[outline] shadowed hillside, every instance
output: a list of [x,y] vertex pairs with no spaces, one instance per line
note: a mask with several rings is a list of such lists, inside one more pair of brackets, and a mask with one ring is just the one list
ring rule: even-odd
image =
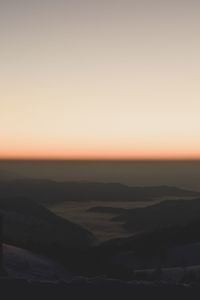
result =
[[92,243],[94,239],[93,235],[90,232],[78,225],[61,218],[57,216],[44,207],[33,200],[21,197],[17,197],[13,198],[0,198],[0,211],[3,216],[4,227],[3,229],[5,241],[25,248],[42,252],[45,248],[45,252],[50,252],[57,248],[77,248],[85,247]]
[[196,199],[192,200],[174,200],[164,201],[160,203],[143,208],[139,208],[131,209],[127,210],[118,216],[112,218],[112,221],[118,221],[123,222],[126,229],[131,232],[143,231],[156,230],[161,228],[165,228],[173,226],[181,226],[186,225],[192,221],[198,220],[200,217],[200,199]]

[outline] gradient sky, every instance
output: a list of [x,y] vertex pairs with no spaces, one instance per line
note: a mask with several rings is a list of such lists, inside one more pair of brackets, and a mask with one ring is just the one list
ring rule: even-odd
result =
[[0,158],[134,158],[200,158],[200,25],[200,1],[194,0],[187,1],[181,0],[165,1],[159,0],[64,0],[0,0]]

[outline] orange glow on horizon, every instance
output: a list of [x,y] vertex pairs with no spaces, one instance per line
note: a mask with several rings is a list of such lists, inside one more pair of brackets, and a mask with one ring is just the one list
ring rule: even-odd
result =
[[166,151],[158,151],[154,150],[148,151],[140,150],[142,151],[122,151],[112,150],[108,151],[104,150],[95,151],[87,150],[80,151],[76,150],[65,151],[59,150],[51,150],[43,149],[39,151],[32,150],[26,151],[18,150],[14,151],[10,150],[6,151],[0,151],[0,160],[200,160],[200,151],[174,151],[170,150]]
[[177,0],[170,1],[146,0],[142,1],[116,0],[103,1],[89,0],[85,4],[83,0],[31,1],[22,0],[18,1],[3,1],[0,11],[1,44],[0,63],[1,67],[0,80],[0,159],[65,160],[195,160],[200,159],[200,124],[199,120],[200,104],[200,0],[183,1]]

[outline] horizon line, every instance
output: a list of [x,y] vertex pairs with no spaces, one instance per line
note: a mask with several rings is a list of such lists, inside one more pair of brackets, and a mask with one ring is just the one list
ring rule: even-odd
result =
[[40,157],[34,158],[35,157],[25,158],[1,158],[0,156],[0,162],[11,162],[30,161],[58,162],[66,161],[71,162],[119,162],[133,161],[136,162],[155,162],[164,161],[168,162],[181,161],[200,161],[200,157],[192,158],[187,158],[189,157],[183,158],[44,158]]

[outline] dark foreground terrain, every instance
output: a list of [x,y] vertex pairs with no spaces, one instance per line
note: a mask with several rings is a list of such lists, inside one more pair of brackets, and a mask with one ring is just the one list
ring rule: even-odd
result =
[[[42,180],[2,181],[0,187],[0,212],[3,222],[3,241],[10,245],[3,247],[3,257],[1,269],[0,288],[1,292],[11,299],[15,297],[30,299],[83,299],[193,299],[200,296],[200,202],[199,193],[173,187],[162,186],[158,187],[129,187],[117,184],[75,183],[58,183]],[[90,207],[84,211],[84,216],[87,220],[88,214],[106,214],[109,219],[108,224],[118,223],[129,235],[108,240],[100,240],[88,229],[72,221],[73,217],[69,214],[70,220],[58,216],[47,207],[58,203],[65,203],[70,201],[76,206],[84,202],[90,203]],[[144,207],[136,208],[131,208],[128,204],[137,200],[143,203],[145,199],[149,199]],[[124,195],[123,207],[105,205],[107,199],[114,203],[121,203]],[[96,199],[103,204],[99,206],[94,205]]]
[[96,280],[90,281],[82,280],[74,281],[67,283],[58,283],[54,284],[46,282],[29,282],[25,280],[14,280],[0,279],[0,286],[1,294],[4,295],[3,299],[25,299],[72,299],[76,300],[83,299],[125,299],[138,299],[136,300],[151,299],[199,299],[200,293],[200,287],[193,285],[188,286],[180,285],[168,285],[160,283],[154,284],[136,283],[138,282],[126,283],[115,281]]

